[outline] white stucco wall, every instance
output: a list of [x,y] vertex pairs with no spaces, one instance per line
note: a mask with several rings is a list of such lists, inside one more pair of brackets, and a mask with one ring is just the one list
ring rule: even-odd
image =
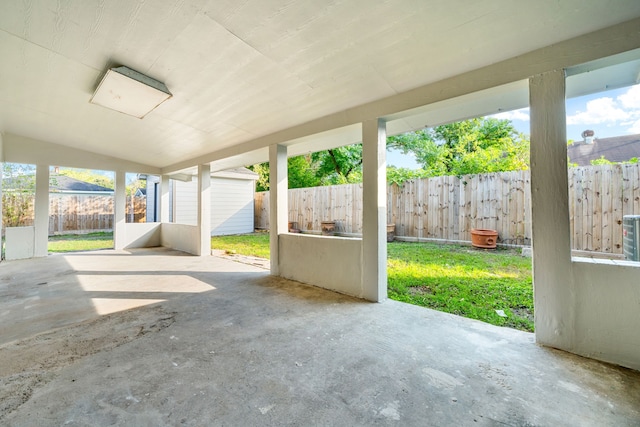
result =
[[170,248],[196,255],[198,254],[200,247],[199,229],[197,226],[171,223],[161,223],[161,246]]
[[31,226],[26,226],[24,227],[7,227],[5,231],[5,236],[6,240],[5,245],[5,260],[12,260],[32,258],[34,256],[35,244],[34,246],[35,227]]
[[125,236],[124,237],[124,248],[156,247],[161,245],[161,228],[160,223],[126,223],[124,227]]
[[327,289],[361,298],[363,297],[362,274],[362,240],[347,238],[296,234],[280,234],[279,239],[279,266],[280,276]]
[[640,370],[640,264],[626,261],[598,260],[574,258],[572,265],[574,287],[576,291],[575,307],[576,315],[575,335],[573,341],[575,346],[574,351],[585,356]]

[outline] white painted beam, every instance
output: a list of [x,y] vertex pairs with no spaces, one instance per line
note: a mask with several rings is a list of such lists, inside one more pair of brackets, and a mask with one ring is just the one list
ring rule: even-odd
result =
[[386,196],[386,127],[382,119],[366,121],[362,125],[363,153],[363,235],[362,239],[363,251],[363,298],[377,302],[384,301],[387,296],[387,270],[386,257],[387,253],[386,226],[387,203]]
[[280,145],[273,145],[269,147],[270,186],[269,190],[270,204],[270,266],[271,274],[276,275],[280,275],[279,242],[279,235],[284,234],[288,232],[288,181],[287,158],[287,147]]
[[573,349],[573,339],[575,332],[575,292],[572,274],[568,192],[565,95],[565,75],[563,70],[557,70],[534,76],[530,81],[531,153],[531,183],[533,270],[536,339],[538,343],[568,350]]
[[126,241],[126,173],[122,169],[115,172],[114,187],[114,215],[113,226],[114,248],[117,250],[125,249]]
[[49,164],[38,164],[36,168],[36,186],[34,210],[35,215],[34,224],[34,257],[44,257],[48,255],[48,239],[49,217]]
[[160,168],[150,166],[118,158],[101,155],[96,153],[72,148],[13,134],[7,133],[4,137],[4,155],[7,162],[34,164],[45,164],[68,167],[95,169],[113,171],[117,170],[153,174],[160,174]]
[[211,184],[210,167],[208,164],[202,165],[198,165],[198,197],[197,222],[200,239],[200,243],[199,250],[197,255],[202,256],[207,256],[211,255],[211,201],[210,188]]

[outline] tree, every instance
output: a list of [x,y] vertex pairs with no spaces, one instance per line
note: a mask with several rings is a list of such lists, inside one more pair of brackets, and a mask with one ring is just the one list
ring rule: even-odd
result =
[[401,151],[414,154],[418,163],[422,165],[428,176],[449,175],[458,175],[528,169],[529,159],[529,140],[522,134],[518,133],[509,120],[501,120],[493,118],[475,118],[467,120],[434,127],[433,129],[422,130],[399,136],[389,137]]
[[[319,185],[319,180],[316,176],[315,169],[311,159],[311,155],[302,155],[288,158],[288,188],[298,188],[311,187]],[[256,184],[256,191],[265,191],[269,190],[269,163],[267,162],[248,167],[259,175]]]
[[114,181],[111,174],[107,175],[94,170],[85,169],[60,168],[58,174],[90,183],[102,186],[107,188],[114,189]]
[[29,225],[33,222],[33,209],[35,194],[35,177],[36,167],[32,165],[12,163],[3,163],[2,170],[3,186],[2,199],[3,227],[13,227]]
[[317,165],[316,176],[322,185],[330,185],[362,182],[362,144],[355,144],[353,145],[345,146],[314,153],[311,156],[312,162]]

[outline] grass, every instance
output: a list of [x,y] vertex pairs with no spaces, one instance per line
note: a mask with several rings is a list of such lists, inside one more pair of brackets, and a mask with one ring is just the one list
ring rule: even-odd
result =
[[[519,256],[515,250],[496,250],[492,251],[480,250],[465,246],[394,242],[388,245],[388,290],[390,298],[405,302],[484,321],[499,326],[506,326],[527,331],[533,331],[533,293],[531,271],[531,259]],[[506,317],[499,316],[495,310],[503,310]]]
[[49,237],[48,250],[50,252],[67,252],[84,251],[102,249],[111,249],[114,247],[113,236],[113,232],[94,232],[96,233],[59,235]]
[[[395,242],[388,244],[388,298],[483,321],[494,325],[505,326],[527,331],[533,331],[533,296],[531,266],[531,259],[521,256],[514,250],[480,250],[467,246]],[[269,233],[254,233],[246,235],[216,237],[212,238],[212,247],[240,254],[269,258]],[[500,316],[495,310],[502,310],[507,317]]]
[[260,232],[258,233],[254,233],[242,235],[220,236],[214,237],[211,238],[211,246],[213,249],[224,250],[233,253],[264,258],[268,259],[270,254],[269,243],[269,234],[265,232]]

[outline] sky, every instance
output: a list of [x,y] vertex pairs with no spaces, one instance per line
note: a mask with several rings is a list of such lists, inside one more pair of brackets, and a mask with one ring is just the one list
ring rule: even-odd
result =
[[[590,129],[594,131],[596,138],[602,138],[634,134],[640,134],[640,84],[632,86],[570,99],[566,100],[567,122],[567,139],[577,141],[582,139],[581,135],[584,130]],[[518,131],[530,135],[529,108],[518,110],[503,112],[492,117],[511,120],[514,126]],[[420,168],[413,156],[394,151],[387,151],[387,164],[399,167],[404,167],[413,169]]]

